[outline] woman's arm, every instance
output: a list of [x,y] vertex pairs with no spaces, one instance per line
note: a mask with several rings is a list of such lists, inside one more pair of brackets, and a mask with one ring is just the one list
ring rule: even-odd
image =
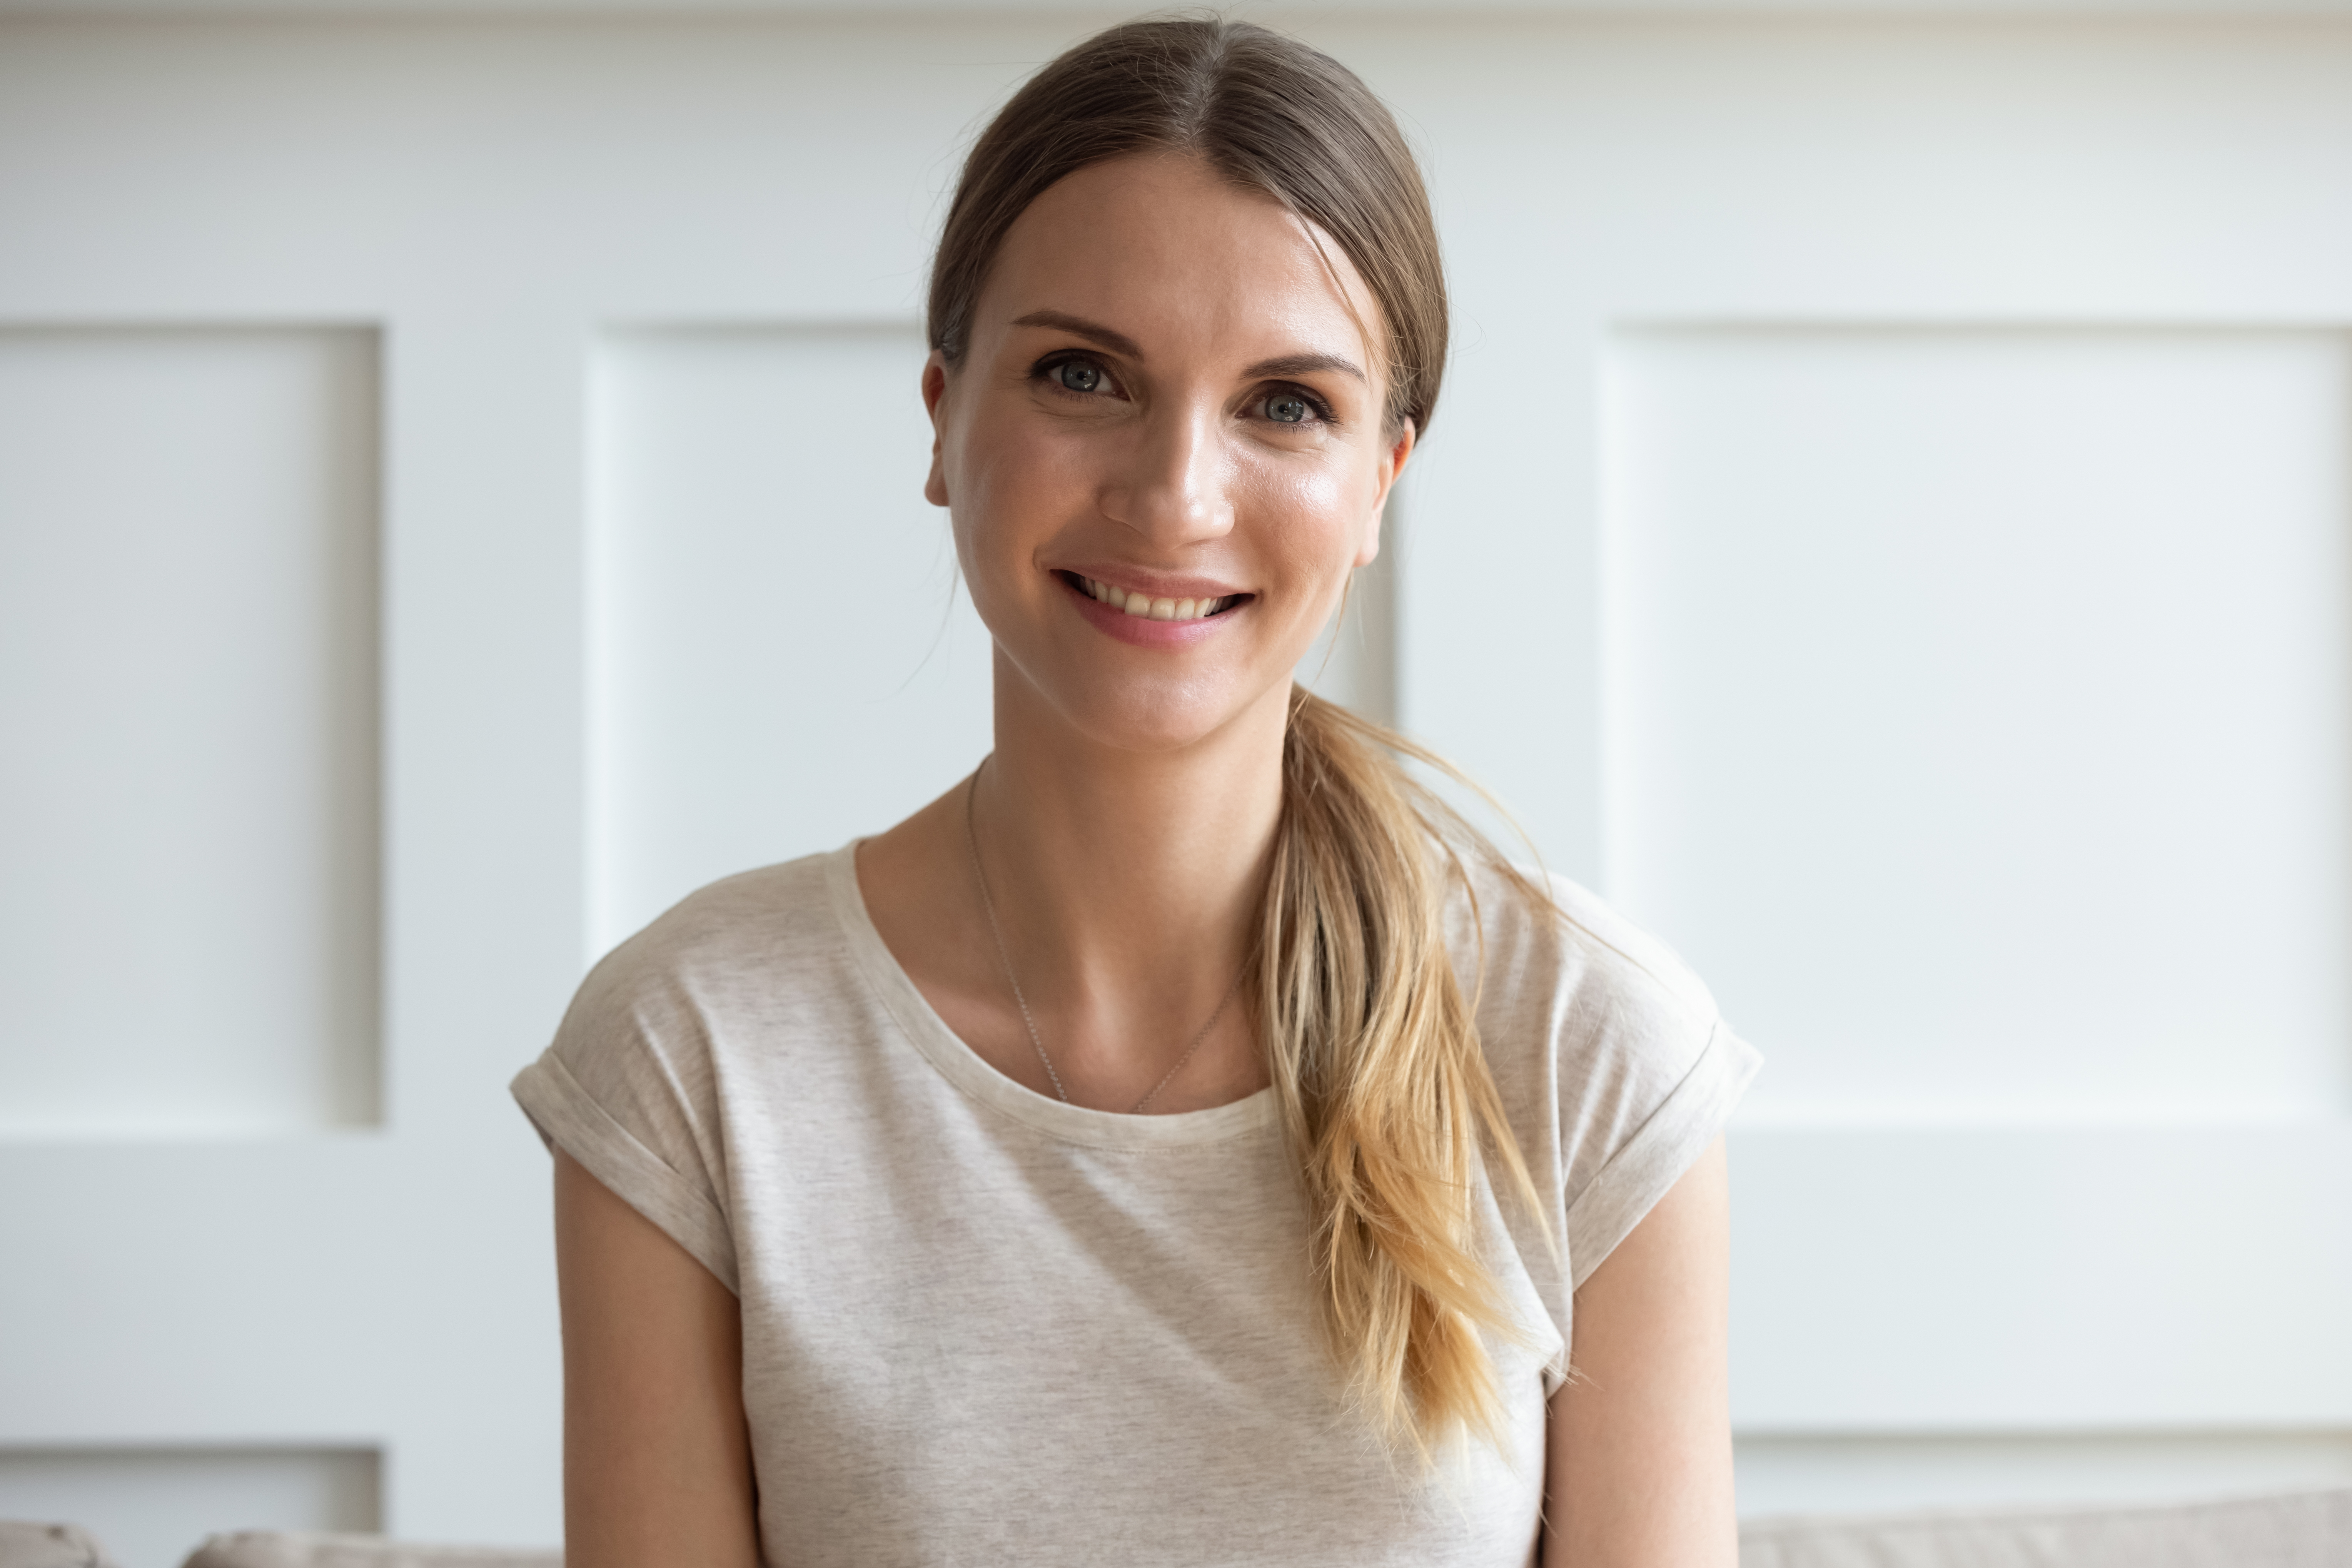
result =
[[760,1559],[749,1442],[741,1400],[740,1317],[735,1296],[678,1244],[559,1151],[555,1157],[555,1210],[564,1373],[565,1568],[647,1568],[659,1563],[692,1563],[698,1568],[757,1568]]
[[1719,1138],[1578,1289],[1573,1308],[1572,1377],[1550,1399],[1544,1568],[1736,1568],[1737,1547],[1727,1386],[1727,1186],[1723,1140]]

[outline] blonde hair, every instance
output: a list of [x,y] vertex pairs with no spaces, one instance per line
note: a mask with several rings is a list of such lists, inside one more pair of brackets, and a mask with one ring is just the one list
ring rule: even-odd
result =
[[[1518,896],[1550,904],[1402,765],[1401,755],[1453,772],[1400,735],[1295,688],[1283,756],[1283,799],[1252,977],[1272,1080],[1312,1222],[1312,1265],[1327,1337],[1355,1400],[1381,1434],[1426,1456],[1459,1432],[1502,1442],[1501,1399],[1485,1334],[1523,1339],[1500,1284],[1480,1257],[1477,1196],[1482,1168],[1540,1213],[1444,940],[1449,882],[1466,883],[1464,853],[1491,861]],[[1387,425],[1428,429],[1448,341],[1439,243],[1418,168],[1391,116],[1360,79],[1325,54],[1261,26],[1208,18],[1140,21],[1108,29],[1063,54],[1025,83],[974,142],[950,206],[932,269],[928,314],[929,342],[952,365],[964,352],[974,306],[1005,233],[1028,205],[1057,180],[1097,162],[1157,150],[1193,154],[1237,185],[1270,195],[1336,240],[1381,305]]]
[[1453,773],[1428,752],[1343,708],[1295,688],[1284,757],[1283,810],[1263,908],[1258,994],[1273,1084],[1315,1218],[1313,1259],[1328,1334],[1350,1371],[1354,1394],[1379,1428],[1428,1453],[1454,1431],[1467,1429],[1500,1445],[1502,1406],[1481,1329],[1524,1340],[1495,1279],[1478,1255],[1476,1197],[1482,1150],[1493,1155],[1514,1196],[1542,1211],[1508,1122],[1446,943],[1444,921],[1448,881],[1465,883],[1463,851],[1493,859],[1512,893],[1549,908],[1549,899],[1507,868],[1444,801],[1399,765],[1397,752]]

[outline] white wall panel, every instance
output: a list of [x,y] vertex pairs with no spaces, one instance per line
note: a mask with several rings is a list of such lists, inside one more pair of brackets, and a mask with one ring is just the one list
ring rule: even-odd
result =
[[2090,1119],[2324,1114],[2352,1109],[2352,353],[2333,332],[1786,330],[1629,332],[1615,342],[1609,370],[1606,880],[1621,904],[1680,946],[1773,1062],[1748,1107],[1753,1116]]
[[358,330],[97,330],[0,331],[0,1136],[268,1131],[373,1121],[377,1100],[376,356],[373,334]]
[[921,497],[931,437],[916,390],[925,351],[915,331],[895,327],[669,331],[611,333],[597,347],[591,395],[592,949],[599,952],[698,885],[729,873],[822,849],[885,827],[949,786],[988,750],[990,642],[959,583],[946,515]]
[[0,1518],[81,1524],[94,1535],[120,1568],[175,1568],[206,1535],[241,1528],[373,1532],[381,1528],[380,1457],[373,1450],[339,1448],[257,1449],[222,1447],[171,1448],[0,1449]]
[[2231,1126],[2157,1125],[1736,1127],[1732,1136],[1732,1410],[1740,1430],[1849,1436],[1863,1433],[2352,1430],[2352,1358],[2339,1353],[2352,1285],[2352,1230],[2340,1216],[2352,1180],[2352,1131],[2340,1120]]

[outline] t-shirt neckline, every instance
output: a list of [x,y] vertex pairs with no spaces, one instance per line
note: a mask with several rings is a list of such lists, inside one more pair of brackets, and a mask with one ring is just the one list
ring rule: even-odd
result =
[[1000,1072],[948,1027],[892,954],[872,921],[856,879],[855,838],[825,858],[826,880],[834,910],[853,957],[904,1036],[943,1078],[982,1104],[1065,1142],[1108,1148],[1168,1147],[1220,1142],[1277,1125],[1278,1114],[1271,1087],[1220,1107],[1163,1115],[1141,1115],[1097,1110],[1042,1095]]

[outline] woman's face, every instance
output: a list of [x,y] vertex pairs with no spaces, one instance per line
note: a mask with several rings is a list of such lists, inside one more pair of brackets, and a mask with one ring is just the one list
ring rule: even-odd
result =
[[1286,694],[1291,671],[1334,609],[1350,569],[1374,558],[1381,505],[1412,448],[1412,431],[1384,431],[1378,306],[1339,248],[1267,197],[1234,188],[1192,158],[1160,153],[1093,165],[1054,184],[1011,226],[976,305],[964,358],[950,371],[935,354],[923,377],[937,437],[927,497],[950,509],[960,558],[977,608],[999,646],[1000,704],[1030,696],[1097,742],[1139,751],[1181,747]]

